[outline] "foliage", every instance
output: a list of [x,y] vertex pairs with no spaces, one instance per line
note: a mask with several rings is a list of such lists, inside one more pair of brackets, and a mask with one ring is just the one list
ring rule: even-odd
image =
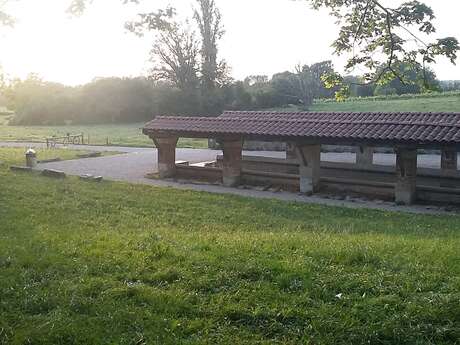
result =
[[[364,83],[375,83],[386,84],[397,77],[403,83],[417,84],[420,88],[431,90],[433,85],[429,82],[427,65],[434,63],[437,57],[445,55],[454,65],[460,48],[457,38],[449,37],[438,39],[427,44],[409,29],[416,27],[421,34],[428,36],[435,32],[433,11],[430,7],[418,1],[405,2],[396,8],[385,7],[379,0],[352,0],[348,1],[336,0],[311,0],[315,9],[325,7],[331,10],[331,15],[335,16],[340,26],[339,36],[333,44],[336,54],[340,55],[346,53],[352,54],[346,66],[346,71],[351,71],[358,67],[364,68],[369,71],[363,75]],[[337,74],[332,73],[326,78],[329,86],[343,85],[343,77]],[[421,74],[422,78],[412,81],[409,74],[414,71]],[[348,88],[344,86],[337,95],[340,99]],[[405,68],[401,69],[400,66],[412,66],[409,69]],[[416,49],[411,43],[416,41]]]
[[157,33],[151,54],[151,60],[153,64],[151,75],[152,80],[169,82],[184,92],[194,92],[198,85],[198,58],[199,48],[194,31],[178,22],[176,18],[176,9],[169,7],[164,10],[160,10],[156,12],[141,14],[138,22],[127,23],[126,27],[131,31],[139,35],[143,35],[145,31],[154,31]]
[[90,83],[79,87],[67,87],[59,84],[46,82],[32,75],[31,77],[23,81],[19,80],[13,81],[4,92],[9,108],[15,111],[16,115],[10,124],[25,125],[44,125],[120,123],[126,122],[131,123],[151,120],[154,115],[163,114],[174,114],[195,115],[200,113],[200,101],[197,95],[175,88],[163,83],[155,83],[142,77],[136,78],[107,78],[97,79]]
[[33,75],[24,81],[15,80],[4,90],[4,94],[7,100],[8,107],[16,112],[16,116],[13,122],[24,124],[62,124],[68,121],[72,121],[77,115],[78,110],[75,101],[79,90],[56,83],[46,82]]
[[[335,90],[330,90],[325,87],[322,76],[333,72],[333,66],[331,61],[323,61],[310,66],[306,65],[300,65],[296,66],[295,73],[286,71],[287,72],[278,73],[274,75],[269,83],[274,99],[274,103],[279,105],[296,104],[300,104],[308,108],[313,102],[314,98],[324,98],[331,97]],[[261,83],[254,83],[257,88]]]
[[[345,103],[354,102],[360,102],[364,101],[368,102],[377,101],[405,100],[421,100],[435,98],[458,98],[460,102],[460,91],[447,91],[445,92],[432,92],[420,94],[412,94],[390,95],[381,96],[357,97],[351,97],[346,99]],[[333,103],[337,103],[337,100],[330,98],[332,99],[316,99],[314,104]],[[437,111],[435,110],[427,110],[430,111]]]
[[440,86],[443,91],[460,91],[460,80],[449,80],[447,81],[442,81],[440,82]]
[[[155,42],[151,55],[153,66],[152,77],[156,80],[160,80],[172,83],[172,85],[178,88],[190,99],[198,101],[201,113],[216,115],[222,107],[220,100],[221,88],[230,83],[228,67],[224,60],[218,62],[218,41],[222,38],[224,31],[221,23],[222,19],[214,0],[197,0],[198,7],[194,11],[194,19],[201,37],[201,46],[199,46],[195,32],[188,19],[184,24],[177,21],[175,8],[171,7],[153,12],[140,14],[138,22],[131,22],[126,25],[129,30],[140,35],[150,32],[154,33]],[[201,58],[201,68],[198,65]]]
[[397,91],[396,88],[392,87],[389,85],[377,85],[377,86],[374,91],[374,94],[377,96],[382,96],[397,95]]
[[[350,98],[348,96],[347,100],[352,97],[368,97],[373,96],[376,86],[373,84],[366,84],[360,76],[353,76],[345,76],[343,80],[344,84],[348,86]],[[332,102],[336,100],[331,99]]]
[[459,254],[459,217],[424,216],[308,205],[115,183],[90,184],[71,178],[60,181],[10,172],[0,166],[0,290],[2,294],[0,306],[0,343],[7,344],[210,344],[457,344],[460,335]]
[[[390,95],[395,94],[399,95],[408,94],[417,94],[438,91],[441,89],[440,83],[437,79],[435,74],[432,70],[428,68],[424,71],[418,71],[408,64],[406,63],[395,66],[400,74],[404,74],[406,79],[404,83],[400,78],[395,76],[384,83],[380,83],[372,84],[366,83],[363,77],[355,76],[345,76],[342,82],[350,88],[350,97],[366,97],[374,95],[378,96],[383,95]],[[420,82],[425,79],[424,83]],[[424,84],[429,85],[427,88]]]
[[225,32],[222,25],[222,17],[220,11],[217,7],[214,0],[197,0],[198,8],[194,10],[194,18],[198,26],[201,36],[202,43],[201,48],[201,57],[202,61],[201,72],[201,82],[205,92],[214,90],[218,86],[222,86],[227,84],[228,68],[224,60],[218,61],[218,43],[222,38]]
[[150,118],[155,109],[159,109],[159,104],[154,101],[155,91],[153,84],[144,78],[105,78],[96,80],[81,87],[79,91],[78,107],[80,111],[78,119],[74,119],[74,123],[108,123],[137,122],[144,121]]

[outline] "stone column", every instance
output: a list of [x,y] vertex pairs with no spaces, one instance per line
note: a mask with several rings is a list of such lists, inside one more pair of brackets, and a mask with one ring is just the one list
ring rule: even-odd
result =
[[310,195],[318,191],[320,183],[320,174],[321,152],[321,145],[317,144],[313,145],[298,145],[296,148],[297,154],[297,158],[299,162],[300,188],[300,192]]
[[295,143],[289,142],[287,142],[286,145],[286,159],[289,160],[296,160],[297,158],[296,147]]
[[458,162],[458,154],[456,149],[452,148],[443,148],[441,152],[441,168],[444,172],[444,170],[449,171],[455,171],[457,170]]
[[[456,149],[447,147],[446,148],[442,148],[441,153],[441,177],[445,176],[446,177],[452,176],[457,171],[458,163],[458,153]],[[446,179],[441,181],[440,187],[453,188],[457,188],[458,186],[455,180]]]
[[356,164],[360,167],[368,167],[372,165],[373,163],[373,155],[374,151],[373,147],[365,146],[358,146],[356,152]]
[[160,178],[167,178],[174,177],[176,172],[176,167],[175,163],[176,159],[176,146],[178,141],[178,137],[166,137],[162,138],[153,138],[158,151],[158,166],[159,174]]
[[416,200],[416,187],[417,165],[417,149],[413,148],[396,148],[396,175],[397,179],[395,189],[395,200],[397,204],[412,205]]
[[242,160],[242,139],[238,140],[223,140],[223,166],[222,171],[223,181],[223,185],[229,187],[235,187],[239,185],[241,180]]

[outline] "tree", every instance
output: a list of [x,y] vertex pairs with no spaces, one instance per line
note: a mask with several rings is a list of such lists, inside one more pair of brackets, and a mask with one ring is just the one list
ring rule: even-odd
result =
[[[330,14],[336,18],[340,27],[339,36],[334,42],[335,53],[339,55],[346,53],[352,53],[346,66],[347,72],[352,72],[355,67],[365,67],[368,71],[363,77],[363,83],[368,84],[380,83],[384,84],[395,77],[407,84],[406,75],[399,73],[394,67],[399,63],[407,63],[423,73],[427,70],[427,65],[435,62],[437,57],[443,56],[448,58],[454,65],[457,58],[457,53],[460,48],[458,40],[453,37],[438,38],[430,43],[419,37],[419,33],[428,36],[436,31],[433,22],[435,17],[432,9],[422,2],[415,0],[410,0],[395,7],[390,7],[383,4],[381,0],[303,0],[309,2],[314,9],[326,8],[330,10]],[[340,98],[346,95],[347,87],[343,89],[343,77],[336,73],[331,73],[324,76],[324,80],[329,88],[340,84],[342,88],[336,95]],[[77,8],[84,8],[84,4],[89,0],[74,0],[74,3],[81,4]],[[419,82],[429,89],[426,77]],[[139,0],[121,0],[125,2],[136,2]],[[414,26],[418,33],[413,31]]]
[[281,100],[281,104],[299,104],[302,97],[301,94],[302,92],[299,86],[299,79],[296,74],[288,71],[280,73],[274,74],[270,82],[275,92]]
[[404,94],[417,94],[428,90],[439,91],[440,87],[439,83],[434,72],[428,67],[423,71],[415,69],[412,65],[405,63],[401,63],[394,66],[394,68],[399,75],[404,75],[406,82],[401,81],[399,77],[395,77],[384,85],[377,85],[377,89],[381,90],[387,87],[396,91],[394,92],[399,95]]
[[455,91],[460,90],[460,81],[458,80],[445,80],[447,81],[442,81],[441,80],[440,85],[443,91]]
[[296,104],[300,103],[307,107],[311,106],[315,98],[323,98],[331,96],[331,91],[326,89],[321,78],[325,73],[333,73],[333,66],[331,61],[324,61],[310,65],[300,65],[296,66],[295,73],[289,72],[278,73],[273,76],[271,83],[274,89],[280,97],[284,98],[284,104]]
[[199,7],[194,12],[194,17],[200,30],[202,42],[201,51],[201,56],[202,62],[201,73],[202,85],[205,91],[211,91],[216,88],[216,84],[220,84],[219,86],[225,83],[227,71],[227,67],[226,62],[222,60],[218,62],[217,55],[218,57],[218,42],[223,36],[225,32],[221,23],[222,19],[219,9],[217,8],[214,0],[197,0]]
[[244,81],[244,84],[249,87],[263,87],[268,84],[269,84],[269,79],[267,75],[251,75],[247,77],[246,77]]
[[369,97],[374,95],[374,92],[376,88],[376,85],[372,84],[366,84],[360,76],[356,76],[348,75],[350,76],[345,76],[343,79],[344,83],[347,87],[349,90],[349,95],[353,97]]
[[9,85],[5,87],[4,94],[7,100],[7,107],[15,111],[15,116],[13,120],[14,124],[29,125],[41,124],[52,125],[61,125],[74,119],[78,111],[78,107],[74,102],[77,90],[57,83],[46,82],[34,75],[30,75],[25,81],[13,80]]
[[198,85],[198,61],[199,47],[193,31],[176,20],[176,12],[174,8],[168,7],[168,9],[140,15],[140,21],[129,23],[126,26],[129,30],[139,35],[143,35],[147,31],[154,31],[156,35],[151,54],[151,60],[153,64],[151,77],[155,80],[168,81],[181,90],[188,92],[195,89]]
[[330,91],[327,90],[322,80],[322,76],[327,74],[334,73],[333,65],[331,61],[325,61],[317,63],[310,66],[306,65],[301,66],[299,65],[296,67],[297,77],[300,92],[299,95],[302,102],[306,107],[310,106],[315,98],[325,98],[330,96]]
[[221,15],[215,4],[214,0],[197,0],[199,7],[194,12],[194,18],[201,37],[201,47],[196,38],[195,31],[191,29],[190,22],[180,23],[176,21],[176,10],[172,7],[152,13],[141,14],[137,22],[129,23],[125,26],[133,32],[142,35],[146,32],[153,31],[155,35],[155,41],[151,56],[154,63],[152,77],[156,80],[164,80],[169,81],[184,93],[185,100],[195,102],[199,99],[201,113],[216,114],[222,110],[223,104],[223,98],[219,88],[231,83],[226,62],[217,60],[217,44],[224,32],[221,23]]
[[[446,57],[455,65],[460,46],[458,40],[453,37],[440,38],[429,42],[423,38],[436,32],[433,22],[435,17],[432,9],[421,1],[410,0],[395,7],[386,6],[381,0],[304,0],[312,4],[314,9],[327,8],[336,19],[340,27],[339,35],[333,44],[336,54],[351,54],[346,67],[346,73],[352,72],[357,66],[367,69],[360,84],[375,84],[384,85],[397,78],[402,84],[417,83],[422,90],[430,90],[433,86],[429,81],[429,64],[434,63],[438,57]],[[197,0],[200,5],[195,14],[202,36],[202,84],[208,91],[214,87],[219,75],[225,76],[228,70],[226,64],[217,62],[217,41],[222,37],[221,16],[213,0]],[[322,76],[327,87],[331,88],[341,86],[336,95],[339,100],[348,94],[350,84],[344,83],[344,78],[337,73],[331,72]],[[69,11],[77,14],[82,13],[92,0],[71,0]],[[423,77],[412,82],[407,73],[408,69],[400,70],[397,66],[407,64]],[[12,18],[0,10],[0,24],[9,24]],[[142,0],[119,0],[125,3],[138,3]]]
[[[352,53],[346,65],[346,70],[351,71],[357,67],[362,67],[368,70],[363,77],[365,83],[376,83],[385,84],[397,77],[403,83],[408,83],[407,74],[396,68],[400,64],[407,64],[417,71],[421,71],[424,76],[419,82],[426,89],[430,88],[426,73],[428,64],[435,62],[437,57],[446,56],[454,65],[457,58],[457,53],[460,48],[458,40],[453,37],[442,38],[431,42],[426,42],[418,36],[420,32],[423,36],[428,36],[436,31],[433,22],[435,17],[432,9],[423,3],[414,0],[402,3],[399,7],[390,7],[383,5],[380,0],[309,0],[315,9],[328,8],[332,16],[336,17],[340,27],[339,36],[333,44],[336,54]],[[343,78],[337,74],[330,74],[324,77],[328,87],[343,83]],[[347,90],[343,88],[337,97],[342,97]],[[418,33],[411,31],[415,27]]]

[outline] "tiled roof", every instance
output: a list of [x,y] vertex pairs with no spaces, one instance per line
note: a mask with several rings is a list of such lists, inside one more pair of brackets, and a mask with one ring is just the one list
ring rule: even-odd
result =
[[281,112],[226,112],[219,117],[215,118],[191,117],[158,117],[144,126],[144,133],[148,134],[152,132],[172,132],[186,134],[217,136],[222,135],[240,135],[246,137],[279,137],[296,139],[300,138],[323,139],[343,141],[392,141],[404,143],[460,144],[460,113],[348,113],[300,112],[295,113]]

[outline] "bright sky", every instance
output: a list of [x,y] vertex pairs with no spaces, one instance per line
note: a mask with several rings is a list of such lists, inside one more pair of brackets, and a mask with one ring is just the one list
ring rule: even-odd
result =
[[[139,38],[124,29],[124,22],[135,18],[135,14],[145,9],[152,10],[165,7],[169,2],[181,12],[189,16],[194,0],[145,0],[143,6],[123,5],[117,0],[96,0],[81,18],[72,18],[65,12],[68,0],[16,0],[6,9],[16,17],[17,23],[14,29],[0,28],[0,42],[2,49],[0,64],[9,76],[22,78],[33,72],[48,80],[74,85],[87,82],[96,77],[121,76],[136,76],[146,73],[149,67],[148,56],[152,37]],[[223,15],[226,34],[220,46],[221,52],[232,68],[233,77],[241,79],[250,74],[264,74],[268,75],[285,70],[292,70],[297,63],[312,63],[331,58],[340,70],[344,60],[333,56],[330,45],[336,36],[337,30],[333,19],[325,12],[318,12],[310,9],[307,0],[216,0]],[[457,21],[460,8],[459,0],[423,0],[435,10],[438,32],[435,37],[454,36],[460,39],[460,26]],[[460,66],[454,66],[442,59],[434,68],[440,79],[460,79]],[[389,4],[398,5],[401,0],[385,0]]]

